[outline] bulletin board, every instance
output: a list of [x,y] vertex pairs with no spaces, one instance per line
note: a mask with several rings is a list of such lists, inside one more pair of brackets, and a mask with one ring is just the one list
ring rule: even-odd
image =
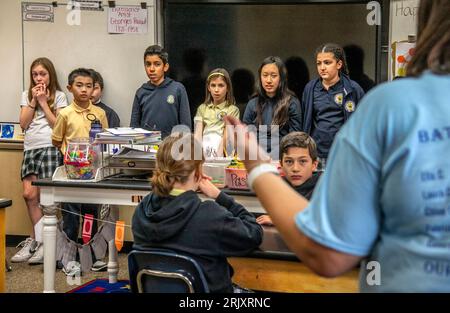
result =
[[[70,102],[73,98],[66,88],[68,75],[72,70],[80,67],[93,68],[103,76],[105,86],[102,101],[114,109],[120,117],[122,126],[128,126],[135,92],[148,79],[145,73],[143,61],[143,55],[146,47],[155,43],[155,7],[153,1],[146,1],[148,16],[148,31],[144,34],[108,34],[108,1],[102,1],[103,10],[80,10],[79,25],[70,25],[67,21],[72,6],[62,2],[56,2],[58,6],[54,7],[53,22],[35,21],[28,21],[22,20],[23,32],[23,69],[25,90],[29,84],[29,68],[34,59],[41,57],[47,57],[54,63],[60,85]],[[133,5],[140,6],[140,0],[123,0],[114,2],[116,6],[123,5]]]

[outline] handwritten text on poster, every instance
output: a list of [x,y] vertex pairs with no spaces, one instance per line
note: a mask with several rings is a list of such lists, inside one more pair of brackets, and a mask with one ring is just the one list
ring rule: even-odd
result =
[[143,9],[138,6],[118,6],[108,9],[108,33],[136,34],[143,34],[147,33],[148,28],[148,24],[147,9]]

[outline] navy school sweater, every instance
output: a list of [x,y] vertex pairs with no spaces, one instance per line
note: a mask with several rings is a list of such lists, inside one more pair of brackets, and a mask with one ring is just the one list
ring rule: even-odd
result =
[[[257,135],[259,144],[266,148],[266,151],[270,153],[274,149],[278,150],[281,139],[290,132],[302,130],[302,114],[299,101],[295,96],[291,96],[287,113],[288,115],[288,120],[284,125],[279,128],[279,134],[278,147],[275,147],[275,145],[271,139],[271,128],[273,116],[278,100],[274,98],[267,98],[263,106],[262,117],[262,125],[267,125],[267,133],[259,133],[259,126],[256,121],[257,117],[257,105],[258,97],[251,98],[247,105],[243,118],[243,122],[248,125],[254,125],[257,129]],[[263,143],[259,140],[263,140]]]
[[130,127],[140,127],[149,130],[160,130],[163,139],[170,134],[173,127],[177,125],[185,125],[191,128],[190,108],[186,91],[182,84],[166,77],[160,85],[156,86],[148,82],[143,84],[136,92],[133,104],[132,112],[131,116]]
[[[321,79],[318,78],[310,81],[305,87],[301,103],[301,107],[303,122],[303,131],[311,135],[317,144],[318,154],[320,158],[327,158],[331,146],[336,133],[335,129],[325,129],[318,131],[314,129],[314,120],[317,119],[315,110],[314,97],[314,90],[318,84],[321,84]],[[362,97],[364,96],[364,92],[360,86],[346,75],[342,73],[341,80],[343,87],[342,94],[341,107],[345,123],[348,119],[355,110]]]

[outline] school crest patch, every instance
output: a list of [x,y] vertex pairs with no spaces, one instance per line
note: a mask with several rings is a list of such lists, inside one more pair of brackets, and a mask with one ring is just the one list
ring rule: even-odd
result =
[[222,112],[218,112],[217,115],[217,119],[221,121],[222,121],[225,116],[226,116],[226,112],[224,111],[220,111]]
[[167,98],[167,103],[172,104],[174,104],[175,100],[175,97],[173,95],[169,95]]
[[339,93],[335,95],[334,98],[335,103],[339,105],[342,105],[343,101],[343,93]]
[[347,112],[351,112],[350,113],[355,111],[355,103],[352,101],[350,100],[346,102],[345,105],[345,109]]

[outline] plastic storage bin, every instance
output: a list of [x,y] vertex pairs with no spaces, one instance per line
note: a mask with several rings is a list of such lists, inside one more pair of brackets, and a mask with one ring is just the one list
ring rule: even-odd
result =
[[203,173],[208,176],[212,177],[212,182],[216,187],[220,188],[224,188],[226,184],[225,177],[225,169],[227,165],[228,164],[224,164],[212,163],[207,162],[203,164]]
[[225,173],[225,169],[230,163],[232,159],[231,157],[215,157],[217,158],[207,160],[203,165],[203,170],[204,174],[212,178],[212,182],[215,186],[219,188],[223,188],[226,186]]

